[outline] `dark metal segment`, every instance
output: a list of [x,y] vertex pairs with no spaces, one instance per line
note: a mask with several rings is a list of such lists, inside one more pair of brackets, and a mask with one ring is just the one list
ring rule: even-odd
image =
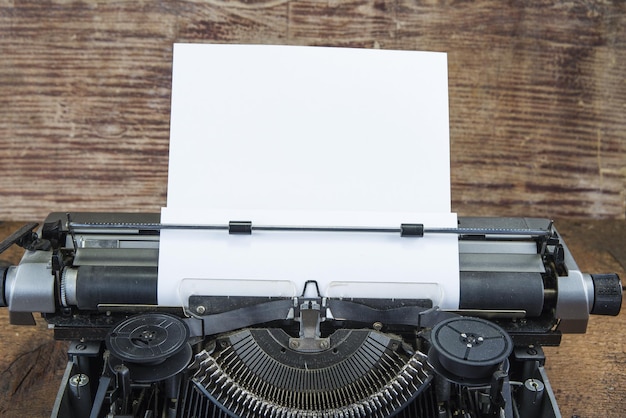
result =
[[229,331],[276,320],[282,320],[287,318],[290,310],[293,306],[293,301],[289,299],[282,299],[254,305],[202,317],[204,321],[204,334],[207,336]]
[[383,324],[406,325],[417,327],[431,327],[440,321],[459,316],[453,313],[439,310],[438,307],[428,308],[417,306],[406,306],[388,309],[377,309],[361,304],[345,300],[331,299],[327,299],[327,306],[330,310],[334,318],[338,320],[348,320],[367,323],[379,322]]

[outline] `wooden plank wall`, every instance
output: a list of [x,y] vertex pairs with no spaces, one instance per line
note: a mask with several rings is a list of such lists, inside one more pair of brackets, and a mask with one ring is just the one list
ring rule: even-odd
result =
[[453,209],[462,215],[512,215],[562,217],[624,218],[626,174],[626,81],[626,3],[617,1],[572,0],[548,1],[508,1],[312,0],[296,1],[266,0],[142,1],[0,0],[0,220],[40,220],[50,211],[87,210],[158,211],[166,199],[172,47],[173,42],[199,42],[318,45],[448,52]]

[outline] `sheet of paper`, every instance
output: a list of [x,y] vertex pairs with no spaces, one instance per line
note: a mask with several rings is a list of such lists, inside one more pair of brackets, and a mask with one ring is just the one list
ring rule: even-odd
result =
[[190,207],[216,209],[450,212],[449,139],[448,123],[447,60],[444,53],[306,47],[178,44],[174,47],[168,192],[167,207]]
[[[229,235],[227,231],[167,230],[167,240],[161,238],[160,253],[178,262],[159,265],[159,303],[183,307],[191,294],[234,296],[296,296],[302,294],[304,282],[315,279],[322,294],[329,297],[367,297],[432,299],[435,304],[449,308],[458,306],[458,254],[447,250],[458,245],[456,236],[434,235],[417,238],[400,237],[400,233],[314,232],[254,232],[250,235]],[[210,223],[225,225],[230,220],[252,220],[254,225],[276,225],[279,218],[283,225],[313,225],[398,227],[403,223],[423,222],[426,226],[455,225],[456,214],[372,213],[352,213],[346,212],[320,213],[246,211],[218,211],[211,214]],[[163,208],[162,223],[179,222],[183,216],[186,224],[201,224],[208,219],[202,211],[176,210]]]
[[[167,208],[162,210],[162,223],[225,224],[232,220],[248,220],[258,225],[359,226],[394,227],[410,222],[442,227],[456,227],[456,216],[450,213],[448,116],[446,54],[400,51],[383,51],[329,48],[228,45],[180,45],[174,49],[169,175]],[[316,280],[324,297],[426,297],[445,308],[458,308],[458,246],[456,236],[429,236],[419,239],[401,238],[395,234],[351,233],[254,232],[251,236],[233,236],[224,231],[165,230],[161,232],[158,300],[161,305],[185,306],[189,294],[288,296],[300,295],[306,280]]]

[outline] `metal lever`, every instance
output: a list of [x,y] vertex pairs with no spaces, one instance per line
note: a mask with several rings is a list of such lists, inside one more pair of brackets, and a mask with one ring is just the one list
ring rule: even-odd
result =
[[29,223],[24,225],[10,235],[1,242],[0,243],[0,254],[4,252],[14,244],[16,244],[24,248],[28,247],[39,238],[37,236],[32,230],[38,226],[38,223]]
[[486,235],[548,237],[553,233],[548,229],[490,228],[455,228],[425,227],[421,224],[406,223],[396,227],[369,227],[347,226],[309,226],[287,225],[255,225],[248,221],[235,221],[228,224],[209,224],[205,225],[197,224],[192,225],[178,224],[146,223],[83,223],[73,222],[69,224],[70,229],[119,230],[146,230],[157,231],[169,229],[196,230],[222,230],[237,234],[249,234],[256,231],[305,232],[344,232],[377,233],[397,233],[407,237],[420,237],[426,234]]
[[300,322],[300,334],[299,338],[289,338],[289,346],[292,350],[302,352],[316,352],[323,351],[331,347],[329,338],[322,338],[320,335],[320,323],[323,319],[321,314],[325,311],[325,306],[320,305],[317,300],[305,299],[299,307],[299,317],[295,319]]

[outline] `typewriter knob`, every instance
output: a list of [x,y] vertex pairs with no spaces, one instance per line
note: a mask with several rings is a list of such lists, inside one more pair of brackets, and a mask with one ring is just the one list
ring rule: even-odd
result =
[[6,274],[10,265],[10,263],[8,263],[2,260],[0,260],[0,307],[6,307],[8,306],[5,298],[5,282]]
[[622,285],[619,276],[616,274],[592,274],[591,276],[594,287],[594,302],[590,314],[607,315],[614,316],[618,315],[621,309],[622,301]]

